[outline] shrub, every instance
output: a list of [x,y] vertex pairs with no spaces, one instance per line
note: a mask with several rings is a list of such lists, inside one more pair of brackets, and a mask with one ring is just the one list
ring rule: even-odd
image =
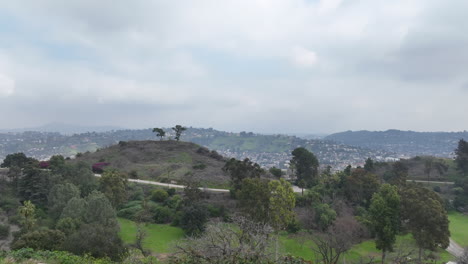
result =
[[434,192],[440,193],[441,191],[441,187],[439,186],[434,186],[433,189]]
[[206,168],[207,167],[206,164],[200,163],[199,164],[193,165],[192,168],[198,170],[202,170]]
[[205,206],[198,204],[193,205],[189,206],[183,208],[180,217],[179,221],[180,227],[184,230],[187,235],[192,236],[197,236],[201,234],[205,229],[206,224],[208,220],[208,212]]
[[155,223],[162,224],[171,223],[174,217],[174,211],[171,209],[165,206],[159,206],[155,208],[154,213],[154,219]]
[[225,213],[225,207],[223,206],[215,206],[210,204],[210,205],[207,206],[207,209],[209,213],[210,217],[223,217]]
[[182,198],[180,195],[175,195],[165,201],[165,205],[172,209],[176,209],[175,210],[179,209],[183,199]]
[[169,196],[173,196],[176,192],[176,189],[174,188],[170,188],[166,190]]
[[99,174],[103,173],[105,167],[109,166],[110,164],[111,163],[103,162],[99,162],[92,165],[92,171],[95,173],[99,173]]
[[39,168],[44,169],[48,169],[50,166],[50,162],[48,161],[40,161],[39,164]]
[[29,248],[47,250],[53,250],[58,249],[61,245],[65,238],[65,234],[58,230],[54,230],[46,229],[44,230],[39,230],[24,234],[17,239],[12,245],[12,249]]
[[136,217],[142,209],[142,207],[140,206],[134,206],[132,207],[124,208],[118,211],[117,214],[118,217],[122,217],[127,219],[134,220],[136,219]]
[[129,172],[129,178],[134,179],[138,179],[138,172],[135,170],[133,170]]
[[217,160],[221,160],[219,161],[223,160],[223,156],[219,154],[215,151],[214,150],[212,151],[211,152],[209,156],[212,158],[216,159]]
[[155,201],[156,202],[163,202],[168,198],[169,194],[164,190],[160,189],[155,189],[157,190],[152,191],[151,196],[151,200]]

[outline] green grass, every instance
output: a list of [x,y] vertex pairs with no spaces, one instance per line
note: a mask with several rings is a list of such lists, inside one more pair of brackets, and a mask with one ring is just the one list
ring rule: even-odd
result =
[[448,216],[450,221],[449,229],[450,229],[451,234],[451,238],[456,242],[463,247],[467,247],[468,245],[468,216],[466,216],[460,213],[456,212],[450,212]]
[[[144,247],[154,253],[169,253],[171,249],[172,244],[177,241],[184,237],[184,233],[182,229],[168,225],[158,224],[145,224],[145,229],[147,233],[147,236],[144,241]],[[119,217],[119,221],[121,229],[119,233],[120,236],[125,243],[130,244],[135,243],[135,240],[137,229],[135,222],[125,219]]]
[[[314,242],[310,240],[302,241],[294,236],[290,235],[282,235],[280,238],[284,251],[289,254],[306,259],[307,260],[315,261],[320,258],[310,249]],[[369,257],[374,257],[374,262],[380,262],[381,255],[381,251],[375,248],[375,243],[372,239],[353,246],[344,257],[346,261],[358,262],[361,259],[366,259]],[[399,236],[398,235],[395,247],[395,253],[389,253],[387,259],[391,259],[399,249],[403,252],[407,252],[409,250],[413,250],[412,258],[417,258],[418,250],[411,235],[409,235]],[[447,251],[441,249],[436,252],[436,255],[441,259],[437,262],[446,262],[454,259]],[[427,254],[430,252],[424,252]]]

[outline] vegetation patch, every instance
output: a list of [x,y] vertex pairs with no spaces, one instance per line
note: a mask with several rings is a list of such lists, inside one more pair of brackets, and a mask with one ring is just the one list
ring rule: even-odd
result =
[[450,212],[448,216],[450,221],[450,223],[449,227],[451,234],[451,238],[462,247],[468,247],[468,216],[462,214],[457,212]]
[[[143,242],[144,248],[151,251],[154,253],[170,253],[171,249],[171,245],[184,237],[184,232],[181,228],[175,227],[169,225],[161,224],[143,224],[145,230],[147,235]],[[128,244],[134,244],[136,240],[137,226],[135,222],[125,219],[119,217],[120,230],[119,234],[123,241]]]

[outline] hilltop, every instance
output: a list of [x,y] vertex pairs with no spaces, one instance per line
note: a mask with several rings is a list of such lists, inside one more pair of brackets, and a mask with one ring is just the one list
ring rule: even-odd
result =
[[[393,153],[383,150],[373,150],[360,147],[356,147],[328,140],[306,139],[285,135],[266,135],[247,132],[236,133],[220,131],[214,129],[188,128],[182,135],[181,140],[192,142],[217,151],[223,156],[241,159],[248,158],[264,167],[270,167],[274,166],[285,169],[291,157],[291,151],[300,146],[305,147],[315,154],[323,166],[330,165],[336,168],[343,168],[349,164],[360,165],[366,158],[370,157],[376,160],[384,160],[395,157]],[[18,152],[23,152],[27,155],[42,160],[47,159],[53,155],[74,156],[85,151],[95,151],[100,148],[116,144],[120,141],[145,140],[154,140],[157,136],[149,129],[142,129],[138,130],[122,130],[103,132],[92,132],[70,135],[64,135],[59,133],[43,132],[0,133],[0,160],[8,154]],[[173,137],[173,131],[166,128],[167,138]]]
[[396,130],[378,131],[369,131],[363,130],[361,131],[347,131],[329,135],[324,139],[331,140],[345,144],[372,149],[382,149],[402,155],[409,156],[415,156],[422,155],[444,157],[452,157],[457,144],[460,139],[468,139],[468,131],[458,132],[421,132]]
[[128,173],[130,177],[142,179],[153,180],[161,182],[173,182],[182,183],[188,180],[198,181],[204,186],[219,186],[224,185],[228,182],[229,178],[221,169],[225,164],[225,159],[214,151],[209,150],[196,144],[188,142],[168,141],[155,141],[147,140],[145,141],[122,141],[115,145],[97,150],[96,152],[89,152],[78,155],[72,162],[83,161],[91,165],[95,163],[102,162],[110,163],[109,167]]

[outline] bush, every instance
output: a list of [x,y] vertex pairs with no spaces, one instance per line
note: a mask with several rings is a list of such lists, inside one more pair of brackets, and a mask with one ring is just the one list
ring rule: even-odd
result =
[[59,248],[65,239],[65,234],[58,230],[54,230],[47,229],[43,230],[39,230],[24,234],[17,239],[12,245],[12,249],[29,248],[43,250],[54,250]]
[[208,220],[208,212],[205,206],[198,204],[193,205],[189,206],[183,208],[181,213],[179,222],[180,226],[185,232],[188,236],[196,236],[201,234],[205,229],[206,224]]
[[50,162],[48,161],[40,161],[39,164],[39,168],[44,169],[48,169],[50,166]]
[[133,170],[129,172],[129,178],[134,179],[138,179],[138,172],[135,170]]
[[173,210],[165,206],[159,206],[155,208],[154,213],[154,222],[160,224],[166,224],[172,222],[174,215],[175,215]]
[[207,167],[206,164],[200,163],[199,164],[193,165],[192,168],[198,170],[202,170],[206,168]]
[[165,205],[170,208],[175,210],[179,209],[182,203],[183,198],[179,195],[175,195],[170,198],[166,200]]
[[168,198],[169,194],[164,190],[160,189],[155,189],[157,190],[152,191],[151,196],[151,200],[155,201],[156,202],[163,202]]
[[98,173],[99,174],[103,173],[105,167],[109,166],[110,164],[111,163],[103,162],[99,162],[92,165],[92,170],[94,173]]
[[219,206],[209,205],[208,204],[207,209],[209,213],[210,217],[224,217],[225,213],[225,207],[223,206]]
[[301,225],[297,219],[295,217],[294,220],[290,223],[289,223],[287,227],[287,231],[290,233],[296,233],[301,230]]
[[169,196],[173,196],[176,192],[176,189],[174,188],[170,188],[166,190]]
[[434,192],[440,193],[441,191],[441,187],[439,186],[434,186],[433,189]]
[[143,208],[139,205],[137,206],[136,206],[125,208],[122,209],[117,212],[117,216],[132,220],[135,220],[135,218],[139,213],[142,209]]
[[7,225],[0,224],[0,239],[4,239],[8,238],[8,237],[10,233],[10,227],[11,226]]

